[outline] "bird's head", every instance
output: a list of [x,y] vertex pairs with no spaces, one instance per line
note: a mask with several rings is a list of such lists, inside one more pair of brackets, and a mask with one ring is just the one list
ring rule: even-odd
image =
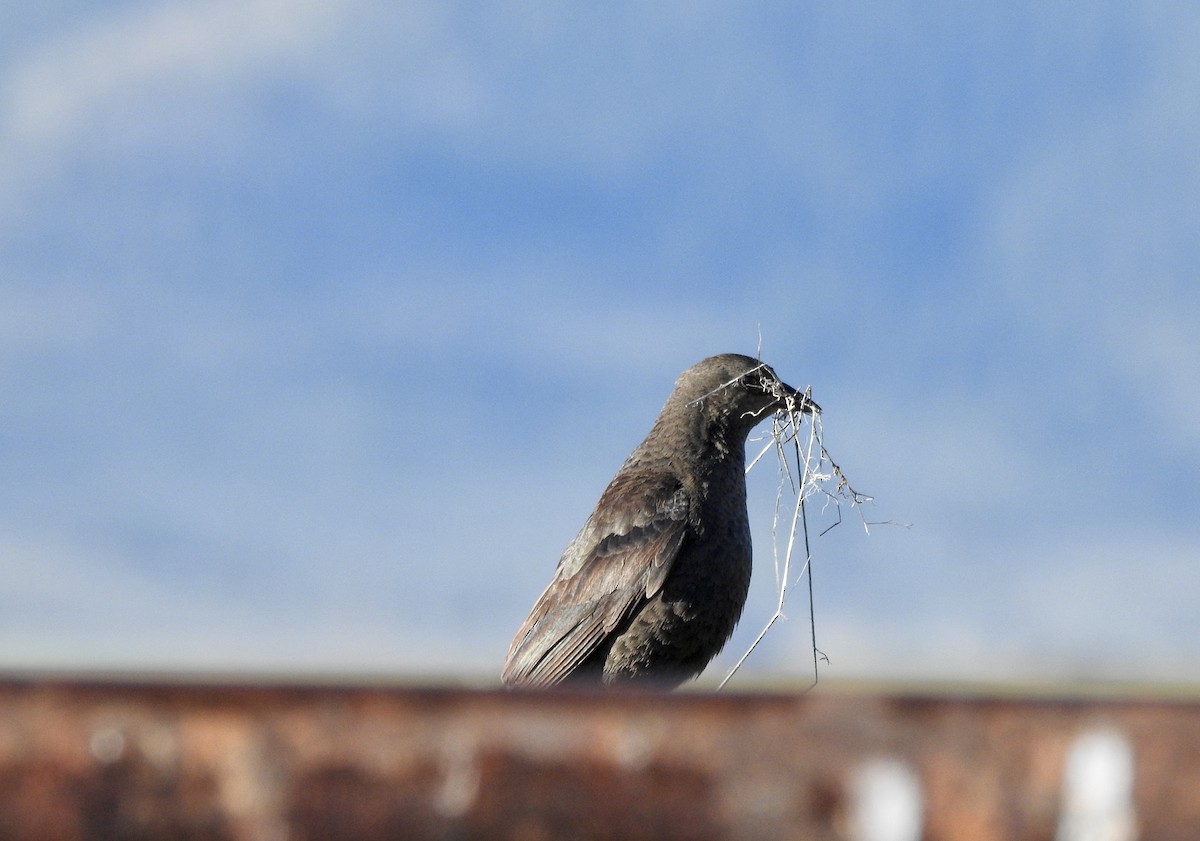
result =
[[748,431],[776,411],[810,414],[820,413],[820,408],[807,394],[783,382],[769,365],[751,357],[738,354],[723,354],[708,358],[686,370],[677,381],[674,395],[689,404],[697,406],[707,415],[724,419],[729,425]]

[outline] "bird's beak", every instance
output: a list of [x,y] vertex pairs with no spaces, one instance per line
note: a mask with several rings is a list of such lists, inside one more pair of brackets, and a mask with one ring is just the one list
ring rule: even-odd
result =
[[821,407],[813,401],[809,395],[809,390],[800,391],[782,382],[781,384],[785,393],[784,408],[791,411],[809,414],[821,414]]

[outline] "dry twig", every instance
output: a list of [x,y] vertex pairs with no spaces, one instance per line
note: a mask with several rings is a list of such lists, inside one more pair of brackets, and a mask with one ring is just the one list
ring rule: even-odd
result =
[[[873,498],[855,490],[838,464],[833,460],[824,444],[821,414],[804,414],[800,410],[810,399],[810,388],[801,397],[788,399],[787,409],[774,415],[769,441],[747,467],[747,473],[756,466],[767,453],[774,450],[778,456],[779,478],[772,532],[772,547],[777,593],[775,610],[755,639],[717,686],[718,690],[725,686],[776,623],[785,617],[784,610],[790,588],[807,576],[808,582],[810,625],[813,649],[813,685],[817,682],[819,659],[828,660],[816,645],[811,569],[812,557],[808,527],[806,502],[811,496],[825,496],[824,510],[833,505],[837,520],[819,534],[824,534],[841,522],[841,509],[844,502],[857,510],[867,532],[870,525],[862,515],[861,506]],[[779,528],[786,488],[794,499],[784,552],[781,560]],[[804,562],[793,581],[792,569],[798,536],[802,537]],[[807,439],[802,443],[801,426],[805,418],[809,419]]]

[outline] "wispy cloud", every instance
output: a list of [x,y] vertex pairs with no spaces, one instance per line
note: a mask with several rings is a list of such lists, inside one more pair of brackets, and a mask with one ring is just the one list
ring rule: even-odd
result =
[[136,105],[162,105],[166,96],[236,95],[236,88],[281,65],[298,61],[331,32],[352,4],[340,2],[316,4],[286,0],[217,1],[202,3],[173,2],[129,7],[21,53],[17,62],[6,69],[4,83],[5,125],[9,141],[35,148],[88,141],[98,124],[115,129],[124,118],[152,115]]
[[352,4],[341,2],[316,4],[286,0],[221,1],[200,3],[172,2],[126,6],[108,16],[82,16],[82,23],[46,40],[20,46],[0,71],[0,186],[0,219],[15,219],[48,189],[56,193],[70,189],[70,175],[80,159],[92,162],[146,156],[148,147],[160,153],[169,146],[192,143],[210,156],[224,145],[213,140],[223,123],[236,118],[249,90],[312,64],[312,56],[337,29]]

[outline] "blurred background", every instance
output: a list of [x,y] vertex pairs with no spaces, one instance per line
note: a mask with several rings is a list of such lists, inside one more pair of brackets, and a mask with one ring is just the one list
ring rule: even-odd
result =
[[[912,525],[863,528],[856,511],[813,543],[815,626],[826,678],[1189,681],[1200,679],[1200,283],[1200,6],[1178,2],[617,4],[583,12],[567,4],[261,0],[50,0],[3,11],[0,56],[0,668],[327,674],[494,683],[510,639],[608,480],[648,429],[680,370],[715,352],[757,353],[824,406],[825,444],[858,489],[875,497],[864,516]],[[722,675],[774,609],[770,527],[778,475],[769,459],[749,476],[758,562],[752,598],[739,631],[707,678]],[[804,588],[737,680],[808,679],[813,665]],[[837,517],[813,508],[822,529]]]

